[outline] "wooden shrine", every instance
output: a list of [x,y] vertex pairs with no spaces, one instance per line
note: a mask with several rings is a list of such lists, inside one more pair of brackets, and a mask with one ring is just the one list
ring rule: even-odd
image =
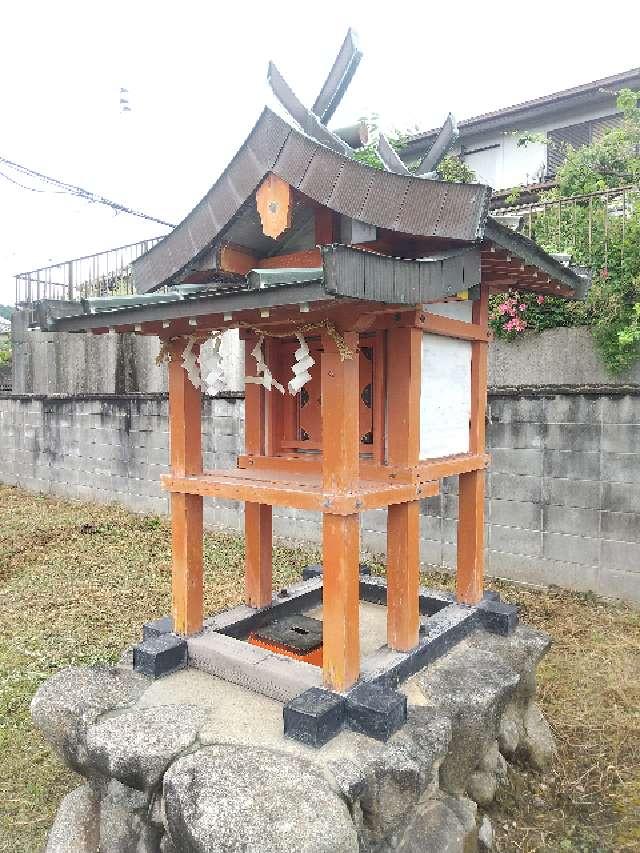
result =
[[[203,629],[203,497],[244,501],[246,605],[256,610],[272,607],[272,507],[285,506],[321,513],[323,534],[323,684],[334,691],[345,692],[360,678],[359,575],[361,514],[370,509],[387,508],[387,647],[405,653],[419,642],[420,500],[438,494],[441,478],[459,475],[456,602],[474,607],[483,599],[484,552],[485,422],[487,392],[488,304],[489,292],[510,287],[570,297],[580,288],[581,279],[530,241],[501,226],[488,215],[490,188],[475,184],[449,184],[436,179],[434,171],[456,134],[449,118],[433,148],[412,172],[383,138],[379,142],[381,170],[360,163],[347,143],[326,127],[360,56],[349,35],[312,110],[305,109],[272,65],[269,81],[293,121],[289,122],[267,108],[223,175],[181,224],[133,266],[137,295],[89,302],[50,322],[48,328],[159,335],[169,372],[170,474],[163,481],[171,496],[173,567],[173,632],[190,637]],[[239,329],[246,348],[245,451],[231,470],[203,470],[201,406],[202,387],[215,386],[217,359],[208,366],[198,362],[200,346],[228,328]]]

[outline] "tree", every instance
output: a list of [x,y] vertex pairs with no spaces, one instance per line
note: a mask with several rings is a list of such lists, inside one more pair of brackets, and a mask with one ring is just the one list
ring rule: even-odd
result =
[[[595,342],[608,369],[615,375],[627,369],[640,357],[640,208],[640,186],[618,192],[614,190],[640,182],[640,93],[625,89],[617,95],[617,106],[624,116],[621,125],[608,131],[589,145],[577,149],[567,146],[565,161],[556,174],[557,186],[543,196],[542,201],[551,203],[532,219],[532,237],[549,252],[565,252],[571,255],[574,262],[589,267],[593,273],[593,282],[586,303],[573,303],[547,297],[541,306],[533,297],[514,294],[493,298],[491,318],[493,328],[498,336],[513,338],[526,329],[540,330],[554,326],[587,325],[591,327]],[[612,190],[607,196],[583,198],[604,190]]]

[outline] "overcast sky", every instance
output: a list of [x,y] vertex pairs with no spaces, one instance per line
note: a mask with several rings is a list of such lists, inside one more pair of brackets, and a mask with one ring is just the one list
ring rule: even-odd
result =
[[[640,18],[637,1],[600,4],[540,0],[533,4],[509,2],[389,3],[324,0],[320,2],[161,2],[86,2],[10,0],[4,4],[0,43],[0,156],[85,188],[172,222],[178,222],[206,192],[246,136],[267,98],[265,79],[268,59],[273,59],[306,104],[312,103],[349,25],[356,29],[365,57],[332,124],[345,125],[366,114],[378,113],[385,128],[429,128],[440,123],[450,109],[460,119],[639,66],[638,33]],[[162,234],[162,227],[57,193],[33,192],[13,185],[0,173],[0,302],[13,302],[14,273]],[[0,165],[0,172],[39,190],[43,186]],[[120,112],[120,87],[128,88],[131,113]]]

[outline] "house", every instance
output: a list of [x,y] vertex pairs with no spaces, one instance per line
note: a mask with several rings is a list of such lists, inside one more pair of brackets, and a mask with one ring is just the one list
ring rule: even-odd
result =
[[[477,180],[492,186],[497,192],[519,186],[546,188],[553,185],[555,175],[566,155],[566,145],[578,148],[594,141],[605,131],[621,121],[621,115],[616,108],[616,93],[624,88],[640,89],[640,67],[628,71],[461,121],[458,126],[459,136],[452,153],[459,154],[464,162],[475,172]],[[438,128],[410,138],[401,155],[405,163],[411,163],[423,156],[435,142]],[[534,141],[518,145],[520,133],[544,134],[549,142]]]

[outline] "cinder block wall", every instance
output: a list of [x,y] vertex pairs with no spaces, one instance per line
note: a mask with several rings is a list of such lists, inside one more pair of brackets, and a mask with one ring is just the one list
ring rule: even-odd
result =
[[[513,393],[504,391],[490,395],[487,436],[493,464],[488,475],[486,511],[487,567],[489,574],[539,584],[551,584],[640,601],[640,388],[632,392],[552,393],[522,389]],[[0,396],[0,481],[67,497],[121,503],[138,512],[167,513],[169,500],[159,485],[160,475],[168,470],[167,395]],[[441,496],[421,502],[421,560],[432,566],[454,568],[456,557],[457,478],[444,481]],[[243,399],[231,397],[203,401],[203,442],[205,467],[231,467],[243,443]],[[318,514],[294,510],[278,510],[273,518],[275,534],[300,540],[319,541],[320,527]],[[386,545],[386,512],[376,511],[363,514],[363,546],[372,553],[384,553]],[[205,501],[206,523],[236,530],[242,529],[242,509],[232,502]]]

